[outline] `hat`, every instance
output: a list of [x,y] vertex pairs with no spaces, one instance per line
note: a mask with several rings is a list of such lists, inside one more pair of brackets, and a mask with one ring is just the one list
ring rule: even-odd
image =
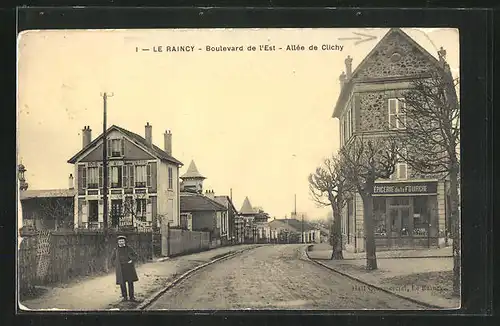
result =
[[117,237],[117,240],[123,239],[124,240],[128,239],[125,237],[127,236],[121,235]]

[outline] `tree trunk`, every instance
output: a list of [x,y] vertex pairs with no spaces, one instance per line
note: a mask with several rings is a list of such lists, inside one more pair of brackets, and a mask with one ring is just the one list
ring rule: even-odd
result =
[[377,268],[376,252],[374,232],[373,213],[373,200],[371,194],[365,193],[366,194],[361,194],[363,205],[364,210],[363,214],[364,226],[365,239],[366,255],[366,270],[376,270]]
[[461,291],[460,278],[461,262],[460,219],[460,215],[458,209],[459,202],[458,185],[458,164],[453,164],[450,169],[450,189],[451,211],[451,218],[453,258],[453,294],[459,296]]
[[339,209],[332,207],[333,211],[332,235],[332,245],[333,249],[331,259],[334,260],[341,260],[343,259],[342,244],[341,221],[341,212]]

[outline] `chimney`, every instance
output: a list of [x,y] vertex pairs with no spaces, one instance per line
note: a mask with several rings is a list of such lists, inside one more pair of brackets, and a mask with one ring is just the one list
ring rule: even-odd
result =
[[344,87],[346,79],[346,75],[343,71],[342,73],[339,77],[339,79],[341,86],[341,90]]
[[352,77],[352,58],[348,55],[346,59],[345,58],[346,74],[346,78],[349,79]]
[[84,128],[82,131],[82,148],[84,148],[90,144],[91,140],[91,131],[90,126],[84,126]]
[[74,179],[71,173],[69,176],[69,189],[74,189]]
[[145,127],[145,135],[146,143],[150,146],[152,146],[152,126],[151,126],[148,121]]
[[172,135],[170,130],[167,130],[164,135],[164,150],[167,154],[172,155]]
[[440,50],[438,52],[439,62],[444,65],[446,62],[446,50],[442,47],[440,47]]
[[206,196],[210,198],[210,199],[214,199],[215,198],[214,191],[212,190],[206,190],[205,195]]

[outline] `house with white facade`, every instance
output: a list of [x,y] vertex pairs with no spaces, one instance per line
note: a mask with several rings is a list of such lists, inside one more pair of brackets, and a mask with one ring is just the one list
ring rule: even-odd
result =
[[[81,150],[67,161],[74,165],[75,187],[74,224],[75,228],[84,229],[99,229],[103,227],[104,216],[103,197],[103,184],[107,181],[108,193],[108,228],[119,228],[125,226],[152,228],[158,230],[163,225],[180,226],[179,185],[179,169],[183,164],[172,156],[172,132],[166,131],[164,135],[164,145],[162,149],[153,144],[152,133],[152,127],[148,122],[145,127],[144,137],[116,125],[111,126],[106,132],[106,139],[101,135],[92,140],[90,127],[86,126],[82,132],[83,143]],[[103,141],[107,141],[108,178],[104,181],[103,166]]]

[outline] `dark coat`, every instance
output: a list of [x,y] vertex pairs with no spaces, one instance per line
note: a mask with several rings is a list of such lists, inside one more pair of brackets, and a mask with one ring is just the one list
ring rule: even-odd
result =
[[[138,257],[135,251],[129,246],[125,245],[124,247],[118,247],[114,249],[111,258],[115,265],[116,269],[116,285],[122,284],[126,282],[133,282],[138,281],[138,277],[134,265]],[[133,262],[129,263],[130,259]]]

